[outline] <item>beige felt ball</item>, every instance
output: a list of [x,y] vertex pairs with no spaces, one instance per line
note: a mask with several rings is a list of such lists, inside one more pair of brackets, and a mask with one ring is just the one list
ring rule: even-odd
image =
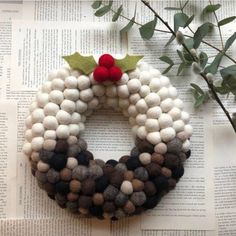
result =
[[147,153],[143,152],[145,153],[141,153],[139,156],[139,159],[142,164],[145,165],[149,165],[147,164],[151,163],[151,154]]
[[88,109],[92,109],[90,110],[96,109],[99,103],[98,99],[95,97],[90,101],[88,103]]
[[186,124],[189,123],[190,119],[190,117],[188,113],[184,111],[182,111],[181,114],[181,118]]
[[129,96],[129,91],[127,85],[119,85],[117,88],[117,93],[120,98],[128,98]]
[[52,90],[49,95],[49,100],[54,103],[58,104],[62,104],[60,103],[64,100],[64,96],[62,92],[58,90]]
[[180,119],[181,115],[181,110],[179,108],[175,107],[173,107],[168,113],[172,118],[173,121]]
[[54,78],[56,79],[53,79],[51,86],[53,90],[58,90],[63,91],[65,87],[65,84],[63,80],[58,78]]
[[193,129],[191,125],[188,124],[184,126],[184,130],[188,137],[188,138],[191,137],[192,133],[193,133]]
[[156,146],[155,144],[154,150],[155,152],[161,154],[165,154],[167,151],[167,145],[165,143],[162,142],[158,143]]
[[123,73],[121,79],[115,83],[118,85],[122,85],[127,84],[127,83],[129,79],[129,77],[127,73]]
[[167,142],[171,140],[175,137],[176,133],[174,129],[172,127],[168,127],[163,129],[160,131],[160,133],[161,139],[165,142]]
[[31,129],[27,129],[25,132],[25,136],[24,136],[27,141],[30,142],[32,139],[33,135],[32,134],[32,130]]
[[134,70],[129,72],[128,75],[130,79],[132,79],[139,78],[140,72],[139,68],[137,68]]
[[63,80],[70,75],[68,69],[64,68],[60,68],[57,72],[57,76],[55,77],[61,78]]
[[44,127],[42,123],[35,123],[32,127],[32,136],[34,137],[39,136],[43,136],[44,134]]
[[159,78],[152,78],[149,85],[151,91],[154,92],[158,92],[159,91],[161,87],[161,83]]
[[69,127],[69,131],[70,135],[77,136],[79,135],[80,130],[79,129],[79,125],[77,124],[70,124]]
[[44,128],[47,129],[52,130],[56,130],[56,129],[58,126],[58,122],[56,118],[57,117],[51,116],[46,116],[43,121]]
[[145,126],[140,126],[137,130],[137,136],[141,139],[145,139],[147,135],[147,132]]
[[25,155],[29,156],[32,152],[32,147],[31,143],[27,142],[25,143],[24,144],[22,150]]
[[169,87],[170,83],[170,81],[168,77],[162,75],[161,77],[160,75],[160,80],[162,88],[163,87]]
[[185,122],[184,124],[183,120],[177,120],[173,122],[173,128],[175,129],[176,133],[180,132],[184,130]]
[[150,87],[147,85],[142,85],[140,88],[139,93],[142,98],[145,98],[150,92]]
[[183,143],[182,147],[182,151],[185,152],[189,151],[190,147],[190,141],[188,139]]
[[145,123],[146,130],[149,132],[158,131],[160,130],[159,123],[157,119],[147,119]]
[[60,106],[62,110],[63,110],[71,114],[75,111],[76,107],[76,105],[73,101],[65,99],[61,104]]
[[174,106],[182,110],[184,107],[183,101],[181,99],[177,98],[174,100],[173,99],[174,105]]
[[120,108],[123,109],[127,109],[128,108],[130,104],[129,99],[125,99],[119,98],[118,103]]
[[32,113],[30,117],[31,119],[32,124],[41,122],[43,121],[45,116],[44,111],[44,110],[40,108],[36,108]]
[[75,112],[71,114],[71,123],[74,124],[78,124],[81,120],[81,115],[79,113]]
[[56,138],[56,131],[54,130],[46,130],[44,134],[44,140],[50,139],[53,140],[57,139]]
[[39,108],[37,102],[35,101],[31,103],[29,109],[29,110],[31,113],[38,108]]
[[149,72],[150,71],[143,70],[145,71],[141,71],[140,74],[139,79],[143,86],[144,85],[149,85],[149,84],[151,80],[151,76]]
[[51,81],[46,81],[42,86],[42,87],[41,91],[44,93],[48,93],[52,90],[51,85]]
[[58,105],[52,102],[50,102],[46,104],[43,110],[44,110],[44,114],[47,116],[50,115],[55,116],[59,110],[60,109]]
[[30,129],[32,126],[32,116],[31,115],[27,117],[25,121],[26,128]]
[[129,116],[134,117],[136,117],[138,114],[137,110],[135,105],[131,104],[130,106],[129,104],[128,111]]
[[151,76],[154,78],[160,78],[161,74],[161,73],[158,69],[152,68],[151,68],[149,72],[150,72]]
[[138,114],[136,117],[136,123],[140,126],[144,126],[147,119],[147,118],[146,114]]
[[167,99],[169,95],[169,91],[168,88],[164,87],[162,87],[157,93],[161,99],[162,100],[166,99],[166,97]]
[[56,130],[57,137],[62,139],[66,139],[68,138],[70,133],[69,132],[69,127],[66,125],[59,125]]
[[173,122],[173,121],[170,115],[165,113],[162,113],[159,118],[158,120],[160,128],[164,128],[172,126]]
[[165,99],[161,102],[160,106],[163,112],[168,112],[173,108],[174,104],[172,99],[171,98],[167,98]]
[[55,70],[53,70],[49,72],[48,76],[48,80],[51,81],[55,78],[57,77],[57,72],[59,71]]
[[148,107],[144,99],[140,99],[136,104],[136,108],[139,113],[143,113],[142,114],[147,112],[148,108]]
[[48,93],[43,93],[39,92],[36,97],[37,103],[39,107],[43,108],[49,101],[49,97]]
[[56,114],[56,118],[59,124],[63,124],[66,125],[71,123],[71,115],[67,112],[63,110],[61,110]]
[[160,132],[152,132],[147,134],[147,139],[151,144],[155,145],[161,142],[161,139]]
[[106,96],[109,97],[116,97],[117,95],[117,87],[114,85],[109,85],[111,86],[107,86],[106,89]]
[[120,188],[121,192],[122,192],[127,195],[129,195],[133,193],[133,187],[131,182],[126,180],[124,181],[123,181]]
[[77,87],[77,78],[74,76],[68,76],[65,80],[65,87],[71,89],[76,89]]
[[41,150],[43,146],[44,140],[42,137],[34,137],[32,140],[31,144],[32,148],[32,150],[36,151],[40,151]]
[[54,151],[56,144],[56,140],[48,139],[44,141],[43,145],[43,149],[49,151]]
[[133,117],[129,117],[129,122],[131,126],[137,125],[136,124],[136,119]]

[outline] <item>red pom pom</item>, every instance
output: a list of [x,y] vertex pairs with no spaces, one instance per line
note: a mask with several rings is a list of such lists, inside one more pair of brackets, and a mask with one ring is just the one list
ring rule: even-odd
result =
[[114,66],[109,69],[110,79],[112,81],[116,81],[120,80],[122,76],[122,72],[120,68],[116,66]]
[[94,79],[98,82],[103,82],[109,79],[109,71],[106,67],[102,66],[97,66],[99,67],[96,67],[93,73],[93,75]]
[[110,67],[114,66],[115,62],[113,57],[109,54],[102,54],[104,55],[100,56],[99,61],[100,62],[98,62],[100,66],[103,66],[107,68],[112,68]]

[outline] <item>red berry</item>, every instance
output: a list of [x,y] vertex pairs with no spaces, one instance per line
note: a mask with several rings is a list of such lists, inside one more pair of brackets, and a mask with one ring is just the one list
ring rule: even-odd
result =
[[97,66],[99,67],[96,67],[93,73],[93,75],[94,79],[98,82],[103,82],[109,79],[109,71],[106,67],[102,66]]
[[120,68],[116,66],[114,66],[109,69],[110,79],[112,81],[116,81],[120,80],[122,76],[122,72]]
[[100,66],[105,66],[103,67],[109,68],[113,66],[114,66],[115,62],[113,57],[109,54],[102,54],[104,55],[100,56],[99,61],[100,62],[98,62]]

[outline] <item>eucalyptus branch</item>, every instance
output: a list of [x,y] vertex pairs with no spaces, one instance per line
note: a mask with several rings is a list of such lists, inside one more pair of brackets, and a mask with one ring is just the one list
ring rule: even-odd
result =
[[[213,95],[216,101],[222,109],[225,114],[230,122],[236,134],[236,123],[235,125],[229,113],[223,104],[218,96],[217,92],[215,90],[213,83],[209,82],[207,76],[202,72],[200,72],[201,77],[204,79]],[[142,3],[151,10],[151,11],[167,28],[172,34],[173,35],[176,37],[176,33],[164,19],[155,11],[147,1],[143,0],[141,0]],[[182,43],[183,48],[185,49],[188,54],[189,54],[193,61],[198,62],[195,57],[194,57],[185,43]]]

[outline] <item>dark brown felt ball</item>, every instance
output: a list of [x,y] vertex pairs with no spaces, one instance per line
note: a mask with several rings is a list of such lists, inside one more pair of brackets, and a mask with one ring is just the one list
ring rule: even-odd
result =
[[169,178],[168,180],[169,188],[170,190],[175,188],[176,184],[176,180],[172,178]]
[[138,138],[136,138],[135,142],[136,146],[138,149],[140,153],[147,152],[151,154],[154,152],[154,146],[145,139],[146,140],[142,140]]
[[134,172],[129,170],[130,171],[126,171],[124,174],[124,180],[126,180],[131,181],[134,177]]
[[69,201],[77,201],[79,197],[79,195],[75,193],[71,192],[70,191],[67,195],[68,202]]
[[108,177],[109,179],[111,175],[115,170],[113,166],[109,164],[105,164],[102,169],[103,169],[103,171],[104,175]]
[[126,155],[122,156],[119,160],[120,163],[126,163],[127,161],[130,157],[129,155]]
[[81,208],[88,209],[92,204],[92,197],[88,196],[81,195],[79,198],[79,202],[78,200],[79,206]]
[[81,187],[81,192],[86,195],[92,195],[95,191],[95,181],[92,179],[86,179],[82,182]]
[[146,168],[147,171],[150,177],[155,177],[159,175],[161,175],[161,166],[155,163],[151,163],[147,165]]
[[66,140],[60,139],[58,140],[57,140],[55,148],[55,152],[66,153],[68,149],[69,146]]
[[168,167],[167,169],[167,167],[163,167],[161,170],[161,172],[164,176],[169,178],[170,176],[171,178],[172,172]]
[[66,181],[70,181],[72,176],[72,171],[70,169],[66,168],[65,168],[61,170],[59,174],[60,175],[60,179]]
[[92,201],[93,199],[93,204],[96,205],[102,205],[104,202],[104,198],[102,193],[95,193],[93,196]]
[[179,157],[175,154],[170,153],[166,153],[164,156],[164,166],[168,168],[172,169],[178,166],[180,162],[180,161]]
[[81,182],[77,180],[74,180],[70,181],[70,188],[71,192],[76,193],[78,193],[80,191],[81,187]]
[[124,175],[123,172],[116,170],[112,173],[111,172],[110,179],[110,184],[111,184],[117,188],[119,188],[124,179]]
[[138,179],[133,179],[131,182],[133,187],[133,191],[142,191],[144,187],[144,183]]
[[147,196],[152,196],[156,194],[157,192],[157,190],[155,184],[151,181],[146,181],[144,184],[144,191]]
[[116,209],[116,208],[114,203],[110,201],[106,201],[103,206],[103,211],[109,213],[113,213]]
[[154,163],[161,165],[164,163],[164,156],[160,154],[154,152],[151,156],[151,161]]
[[133,203],[129,200],[128,200],[124,206],[123,208],[124,212],[128,214],[128,215],[134,213],[135,211],[135,207]]
[[43,186],[43,188],[48,194],[52,195],[55,195],[56,191],[55,190],[55,185],[47,182],[47,184],[46,182]]

